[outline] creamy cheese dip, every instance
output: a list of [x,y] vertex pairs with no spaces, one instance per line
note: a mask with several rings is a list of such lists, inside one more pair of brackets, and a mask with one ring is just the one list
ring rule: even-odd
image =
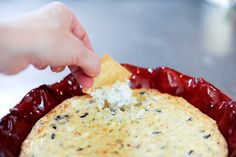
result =
[[133,96],[132,91],[129,85],[129,81],[123,82],[117,81],[111,86],[105,86],[95,89],[89,93],[98,103],[100,108],[103,108],[105,104],[107,101],[110,109],[114,109],[121,108],[126,105],[135,103],[136,101],[136,100]]

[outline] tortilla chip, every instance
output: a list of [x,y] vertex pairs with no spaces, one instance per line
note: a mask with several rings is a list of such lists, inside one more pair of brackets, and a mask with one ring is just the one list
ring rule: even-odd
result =
[[99,76],[95,78],[94,77],[94,82],[92,87],[88,89],[84,89],[82,90],[86,93],[91,90],[94,89],[104,86],[110,86],[116,82],[117,81],[124,82],[130,79],[131,73],[108,55],[109,54],[105,54],[101,59],[101,71]]

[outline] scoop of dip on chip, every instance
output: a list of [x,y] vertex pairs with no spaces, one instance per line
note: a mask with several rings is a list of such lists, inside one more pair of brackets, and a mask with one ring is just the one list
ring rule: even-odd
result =
[[97,101],[100,108],[104,107],[106,105],[112,109],[121,108],[126,105],[135,103],[135,98],[133,97],[131,88],[129,86],[129,81],[131,74],[131,73],[108,55],[106,53],[101,60],[101,73],[99,76],[94,79],[94,83],[92,87],[88,89],[83,89],[84,92],[90,95]]

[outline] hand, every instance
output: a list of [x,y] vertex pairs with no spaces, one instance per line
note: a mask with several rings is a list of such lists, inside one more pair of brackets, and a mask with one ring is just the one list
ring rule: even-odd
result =
[[15,74],[25,69],[30,64],[39,69],[44,69],[48,66],[50,66],[52,71],[56,72],[60,72],[67,66],[68,66],[76,78],[82,85],[87,87],[91,86],[93,82],[92,77],[98,76],[100,69],[100,64],[99,57],[93,52],[86,32],[80,24],[73,13],[62,3],[54,2],[40,9],[30,13],[8,22],[0,24],[0,72],[8,74]]

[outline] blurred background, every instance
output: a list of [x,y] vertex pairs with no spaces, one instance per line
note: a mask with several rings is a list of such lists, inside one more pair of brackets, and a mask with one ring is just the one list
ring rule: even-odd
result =
[[[128,63],[145,67],[150,67],[167,66],[192,76],[201,77],[213,84],[234,99],[236,99],[236,10],[234,6],[235,0],[211,0],[207,1],[203,0],[92,0],[79,0],[77,1],[67,0],[63,2],[73,10],[82,24],[88,32],[94,50],[101,56],[105,53],[109,53],[114,58],[122,63]],[[50,84],[60,80],[70,72],[66,70],[59,74],[53,73],[48,69],[41,71],[36,70],[32,67],[28,67],[25,71],[13,76],[0,75],[0,117],[7,113],[9,109],[19,102],[28,91],[42,84]],[[5,20],[18,15],[38,8],[51,2],[48,0],[23,0],[19,1],[13,0],[0,0],[0,21]]]

